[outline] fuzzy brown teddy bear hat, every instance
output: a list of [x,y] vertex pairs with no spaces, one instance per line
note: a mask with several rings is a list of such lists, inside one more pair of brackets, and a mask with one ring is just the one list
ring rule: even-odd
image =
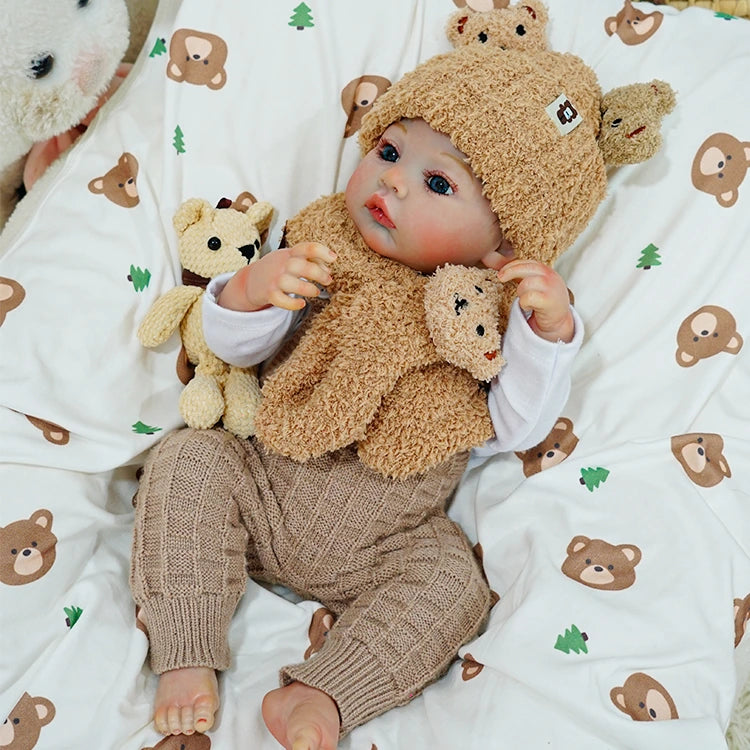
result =
[[597,140],[600,124],[601,91],[595,73],[576,56],[544,50],[506,50],[471,44],[431,58],[407,74],[381,95],[363,120],[358,139],[363,155],[375,146],[386,127],[403,118],[422,118],[434,129],[449,136],[455,146],[467,156],[471,168],[481,181],[505,236],[519,258],[535,259],[550,264],[573,242],[592,217],[606,190],[606,168]]

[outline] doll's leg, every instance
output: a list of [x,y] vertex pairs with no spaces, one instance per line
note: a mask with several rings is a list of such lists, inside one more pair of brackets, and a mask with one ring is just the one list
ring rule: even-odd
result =
[[373,572],[373,587],[361,593],[343,613],[327,636],[325,646],[308,661],[282,669],[282,681],[287,685],[268,695],[264,707],[267,724],[275,701],[284,711],[289,712],[289,690],[299,683],[316,688],[334,699],[341,716],[341,734],[393,707],[407,703],[427,685],[442,675],[456,655],[458,648],[477,634],[485,620],[489,609],[489,590],[463,531],[441,514],[431,518],[417,528],[392,535],[379,545],[377,567]]
[[131,569],[131,586],[135,601],[140,606],[149,637],[152,670],[161,676],[155,706],[156,728],[165,733],[205,731],[211,727],[219,703],[215,671],[228,668],[230,661],[227,634],[233,613],[246,585],[246,555],[248,551],[248,533],[241,521],[235,494],[238,485],[249,486],[243,443],[225,431],[184,429],[166,436],[149,454],[137,495]]

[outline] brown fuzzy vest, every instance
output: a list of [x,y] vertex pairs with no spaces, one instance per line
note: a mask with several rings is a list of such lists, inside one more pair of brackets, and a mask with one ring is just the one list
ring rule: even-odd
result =
[[324,243],[338,255],[331,269],[333,281],[327,288],[331,301],[312,316],[296,346],[282,363],[275,367],[263,386],[263,398],[256,419],[256,435],[271,449],[300,461],[355,443],[362,463],[387,476],[403,477],[432,468],[458,452],[480,444],[493,435],[484,389],[469,373],[444,361],[435,349],[425,322],[424,289],[427,277],[398,262],[377,255],[364,244],[345,207],[343,193],[317,199],[287,223],[285,235],[287,247],[306,240]]

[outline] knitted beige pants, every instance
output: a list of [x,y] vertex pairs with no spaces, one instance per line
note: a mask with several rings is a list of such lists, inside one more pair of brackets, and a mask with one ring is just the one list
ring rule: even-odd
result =
[[208,666],[221,670],[230,665],[227,635],[231,617],[246,585],[247,577],[283,584],[306,598],[318,600],[338,616],[322,648],[307,661],[281,669],[282,684],[296,680],[323,690],[336,701],[342,718],[342,734],[388,709],[405,703],[446,670],[461,645],[478,633],[488,613],[489,591],[467,540],[458,527],[445,517],[444,506],[464,469],[465,455],[421,476],[395,482],[363,466],[352,450],[346,449],[300,464],[270,453],[254,440],[241,440],[222,430],[182,430],[166,436],[150,453],[137,494],[131,577],[133,596],[142,609],[149,633],[152,670],[157,673],[184,666]]

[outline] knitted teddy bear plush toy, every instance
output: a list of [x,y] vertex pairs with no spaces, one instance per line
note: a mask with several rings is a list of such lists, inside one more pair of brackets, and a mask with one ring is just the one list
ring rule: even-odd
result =
[[[300,461],[354,443],[361,461],[377,471],[396,478],[422,472],[457,452],[479,444],[492,435],[485,394],[477,381],[485,378],[455,358],[445,356],[444,343],[430,328],[433,285],[419,272],[374,253],[363,242],[347,212],[342,193],[318,199],[286,224],[286,244],[313,240],[328,245],[338,256],[331,268],[330,301],[310,317],[295,346],[284,348],[263,386],[263,398],[256,419],[256,435],[270,448]],[[532,3],[479,13],[459,12],[466,37],[452,31],[457,17],[447,25],[455,49],[423,62],[384,92],[361,122],[359,142],[363,156],[374,147],[387,127],[398,120],[419,118],[448,137],[467,158],[516,257],[551,264],[569,247],[593,216],[607,188],[607,165],[616,163],[618,140],[603,149],[600,140],[603,98],[595,73],[577,56],[551,51],[540,33],[547,20],[543,5]],[[448,299],[457,317],[469,297],[458,291],[459,278],[452,278],[453,291],[435,282],[444,309]],[[499,331],[504,332],[516,285],[507,283],[498,290]],[[624,93],[616,104],[625,109],[632,103]],[[475,285],[484,290],[492,281],[492,273]],[[643,161],[653,153],[651,147],[635,155]]]
[[[56,158],[86,129],[96,111],[115,90],[129,69],[129,65],[121,64],[126,53],[135,56],[137,46],[142,43],[155,11],[156,0],[57,0],[53,3],[2,1],[2,22],[0,26],[0,215],[0,230],[21,196]],[[133,20],[133,35],[130,34],[129,18]]]
[[219,359],[208,349],[203,336],[201,309],[202,296],[210,278],[225,272],[236,271],[260,257],[261,235],[269,225],[273,209],[269,203],[257,201],[246,192],[233,202],[223,198],[216,209],[203,199],[193,198],[184,202],[173,217],[173,223],[178,236],[178,251],[183,270],[183,284],[167,292],[156,300],[138,328],[138,338],[144,346],[151,348],[161,345],[179,328],[187,360],[196,367],[194,377],[187,384],[180,397],[179,406],[181,414],[187,425],[202,429],[210,428],[222,419],[225,428],[244,438],[254,433],[254,417],[261,396],[255,370],[230,366]]

